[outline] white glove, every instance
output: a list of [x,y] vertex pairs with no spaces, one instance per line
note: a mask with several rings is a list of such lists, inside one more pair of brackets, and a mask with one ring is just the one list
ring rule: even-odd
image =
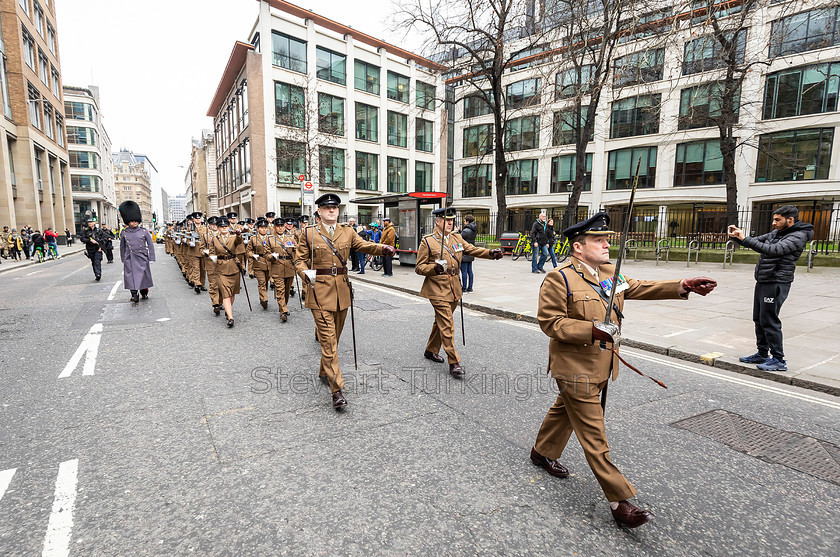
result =
[[191,241],[190,243],[189,241],[189,246],[191,247],[195,247],[195,243]]
[[253,254],[252,257],[256,260],[260,259],[259,258],[259,255],[257,254]]
[[209,255],[210,258],[214,263],[217,262],[218,257],[215,255]]
[[274,256],[276,260],[279,260],[280,254],[276,252],[275,251],[272,255]]
[[208,249],[204,249],[203,252],[205,255],[209,255],[209,251]]
[[316,280],[316,270],[310,269],[303,271],[305,277],[310,284],[314,284]]

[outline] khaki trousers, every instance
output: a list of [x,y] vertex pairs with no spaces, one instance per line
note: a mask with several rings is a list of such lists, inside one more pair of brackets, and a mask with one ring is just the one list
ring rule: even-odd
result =
[[266,303],[268,300],[268,282],[270,273],[269,270],[258,270],[252,269],[251,273],[252,272],[256,277],[258,285],[259,298],[261,302],[265,301]]
[[279,309],[280,313],[288,313],[288,308],[287,306],[290,295],[290,291],[295,277],[289,277],[285,278],[276,276],[271,278],[275,286],[275,296]]
[[434,309],[435,313],[435,321],[430,335],[425,350],[434,354],[438,354],[442,345],[447,355],[449,364],[460,363],[460,358],[455,348],[454,341],[454,324],[453,313],[457,307],[458,301],[448,301],[431,299],[430,302]]
[[214,269],[215,265],[212,262],[207,265],[208,291],[212,305],[221,305],[221,300],[219,295],[218,276]]
[[598,384],[566,382],[558,379],[559,395],[547,414],[538,433],[535,445],[537,452],[549,459],[556,460],[560,458],[573,430],[584,451],[586,459],[607,498],[611,503],[629,499],[637,492],[611,461],[605,430],[604,417],[599,396],[607,381]]
[[202,258],[188,254],[185,257],[186,272],[188,281],[192,282],[196,285],[204,285],[200,280],[200,259]]
[[312,309],[317,334],[321,347],[322,352],[319,373],[319,377],[327,376],[333,393],[343,389],[345,385],[338,363],[337,351],[339,340],[348,310],[336,311],[324,311],[316,309]]

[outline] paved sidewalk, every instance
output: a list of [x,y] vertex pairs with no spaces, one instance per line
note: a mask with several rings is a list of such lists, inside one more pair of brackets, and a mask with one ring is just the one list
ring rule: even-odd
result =
[[[754,265],[735,264],[722,269],[721,263],[701,263],[687,268],[685,262],[660,263],[658,267],[651,261],[626,261],[621,271],[628,276],[640,279],[671,279],[702,275],[716,278],[719,287],[707,297],[691,295],[688,301],[629,301],[622,333],[625,344],[712,366],[770,379],[840,396],[840,311],[836,310],[840,302],[840,268],[815,268],[809,274],[803,266],[797,268],[795,281],[782,311],[782,319],[788,372],[764,372],[738,362],[738,357],[755,353],[754,326],[752,322],[753,278]],[[501,261],[476,260],[474,264],[474,292],[465,294],[464,305],[468,308],[511,318],[536,321],[539,288],[545,275],[532,274],[530,263],[524,259],[512,261],[507,256]],[[351,273],[352,278],[418,294],[424,278],[415,274],[413,266],[394,264],[394,277],[387,278],[368,269],[364,275]]]
[[[0,266],[0,274],[19,268],[38,264],[37,260],[33,256],[33,258],[16,261],[12,259],[2,259]],[[81,253],[85,248],[81,242],[78,242],[74,245],[69,247],[65,246],[58,246],[58,252],[60,257],[64,257]],[[53,260],[47,260],[42,264],[48,265],[54,262]],[[114,250],[118,253],[118,249]]]

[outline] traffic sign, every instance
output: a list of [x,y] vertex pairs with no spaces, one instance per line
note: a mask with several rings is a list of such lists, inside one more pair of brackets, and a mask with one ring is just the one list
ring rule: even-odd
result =
[[314,203],[314,194],[312,193],[305,193],[303,196],[303,203],[306,205],[313,205]]
[[410,197],[419,198],[446,198],[448,193],[442,192],[412,192],[408,194]]
[[298,177],[301,182],[305,181],[305,175],[301,174],[302,175],[298,175],[300,176]]
[[314,186],[313,182],[309,181],[307,181],[303,184],[304,192],[314,192]]

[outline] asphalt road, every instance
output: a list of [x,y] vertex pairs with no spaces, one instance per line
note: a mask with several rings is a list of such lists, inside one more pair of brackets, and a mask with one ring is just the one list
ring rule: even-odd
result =
[[[249,313],[244,295],[235,301],[236,327],[230,330],[212,314],[206,294],[194,295],[160,245],[150,300],[133,307],[121,285],[121,264],[105,265],[102,281],[95,283],[87,260],[80,255],[0,275],[0,555],[91,555],[442,554],[667,555],[840,555],[840,535],[836,526],[840,501],[840,401],[835,398],[628,349],[629,360],[668,385],[667,391],[625,369],[610,389],[606,418],[612,458],[639,491],[636,503],[655,512],[656,521],[637,530],[618,528],[574,437],[561,460],[573,473],[566,481],[551,477],[527,459],[538,428],[555,395],[545,374],[548,340],[534,325],[466,312],[467,347],[459,347],[468,376],[462,382],[449,377],[444,367],[421,358],[433,315],[427,300],[357,283],[356,330],[360,370],[354,371],[349,321],[339,348],[350,407],[340,414],[331,409],[329,391],[316,380],[319,354],[311,314],[292,299],[290,322],[281,325],[277,311],[262,311],[256,300],[256,283],[248,282],[255,310]],[[691,431],[671,424],[714,410],[725,410],[759,424],[739,429],[736,415],[727,427]],[[707,436],[719,430],[747,449],[740,451]],[[790,436],[785,431],[801,435],[768,453],[762,449]],[[642,301],[627,312],[644,311]]]

